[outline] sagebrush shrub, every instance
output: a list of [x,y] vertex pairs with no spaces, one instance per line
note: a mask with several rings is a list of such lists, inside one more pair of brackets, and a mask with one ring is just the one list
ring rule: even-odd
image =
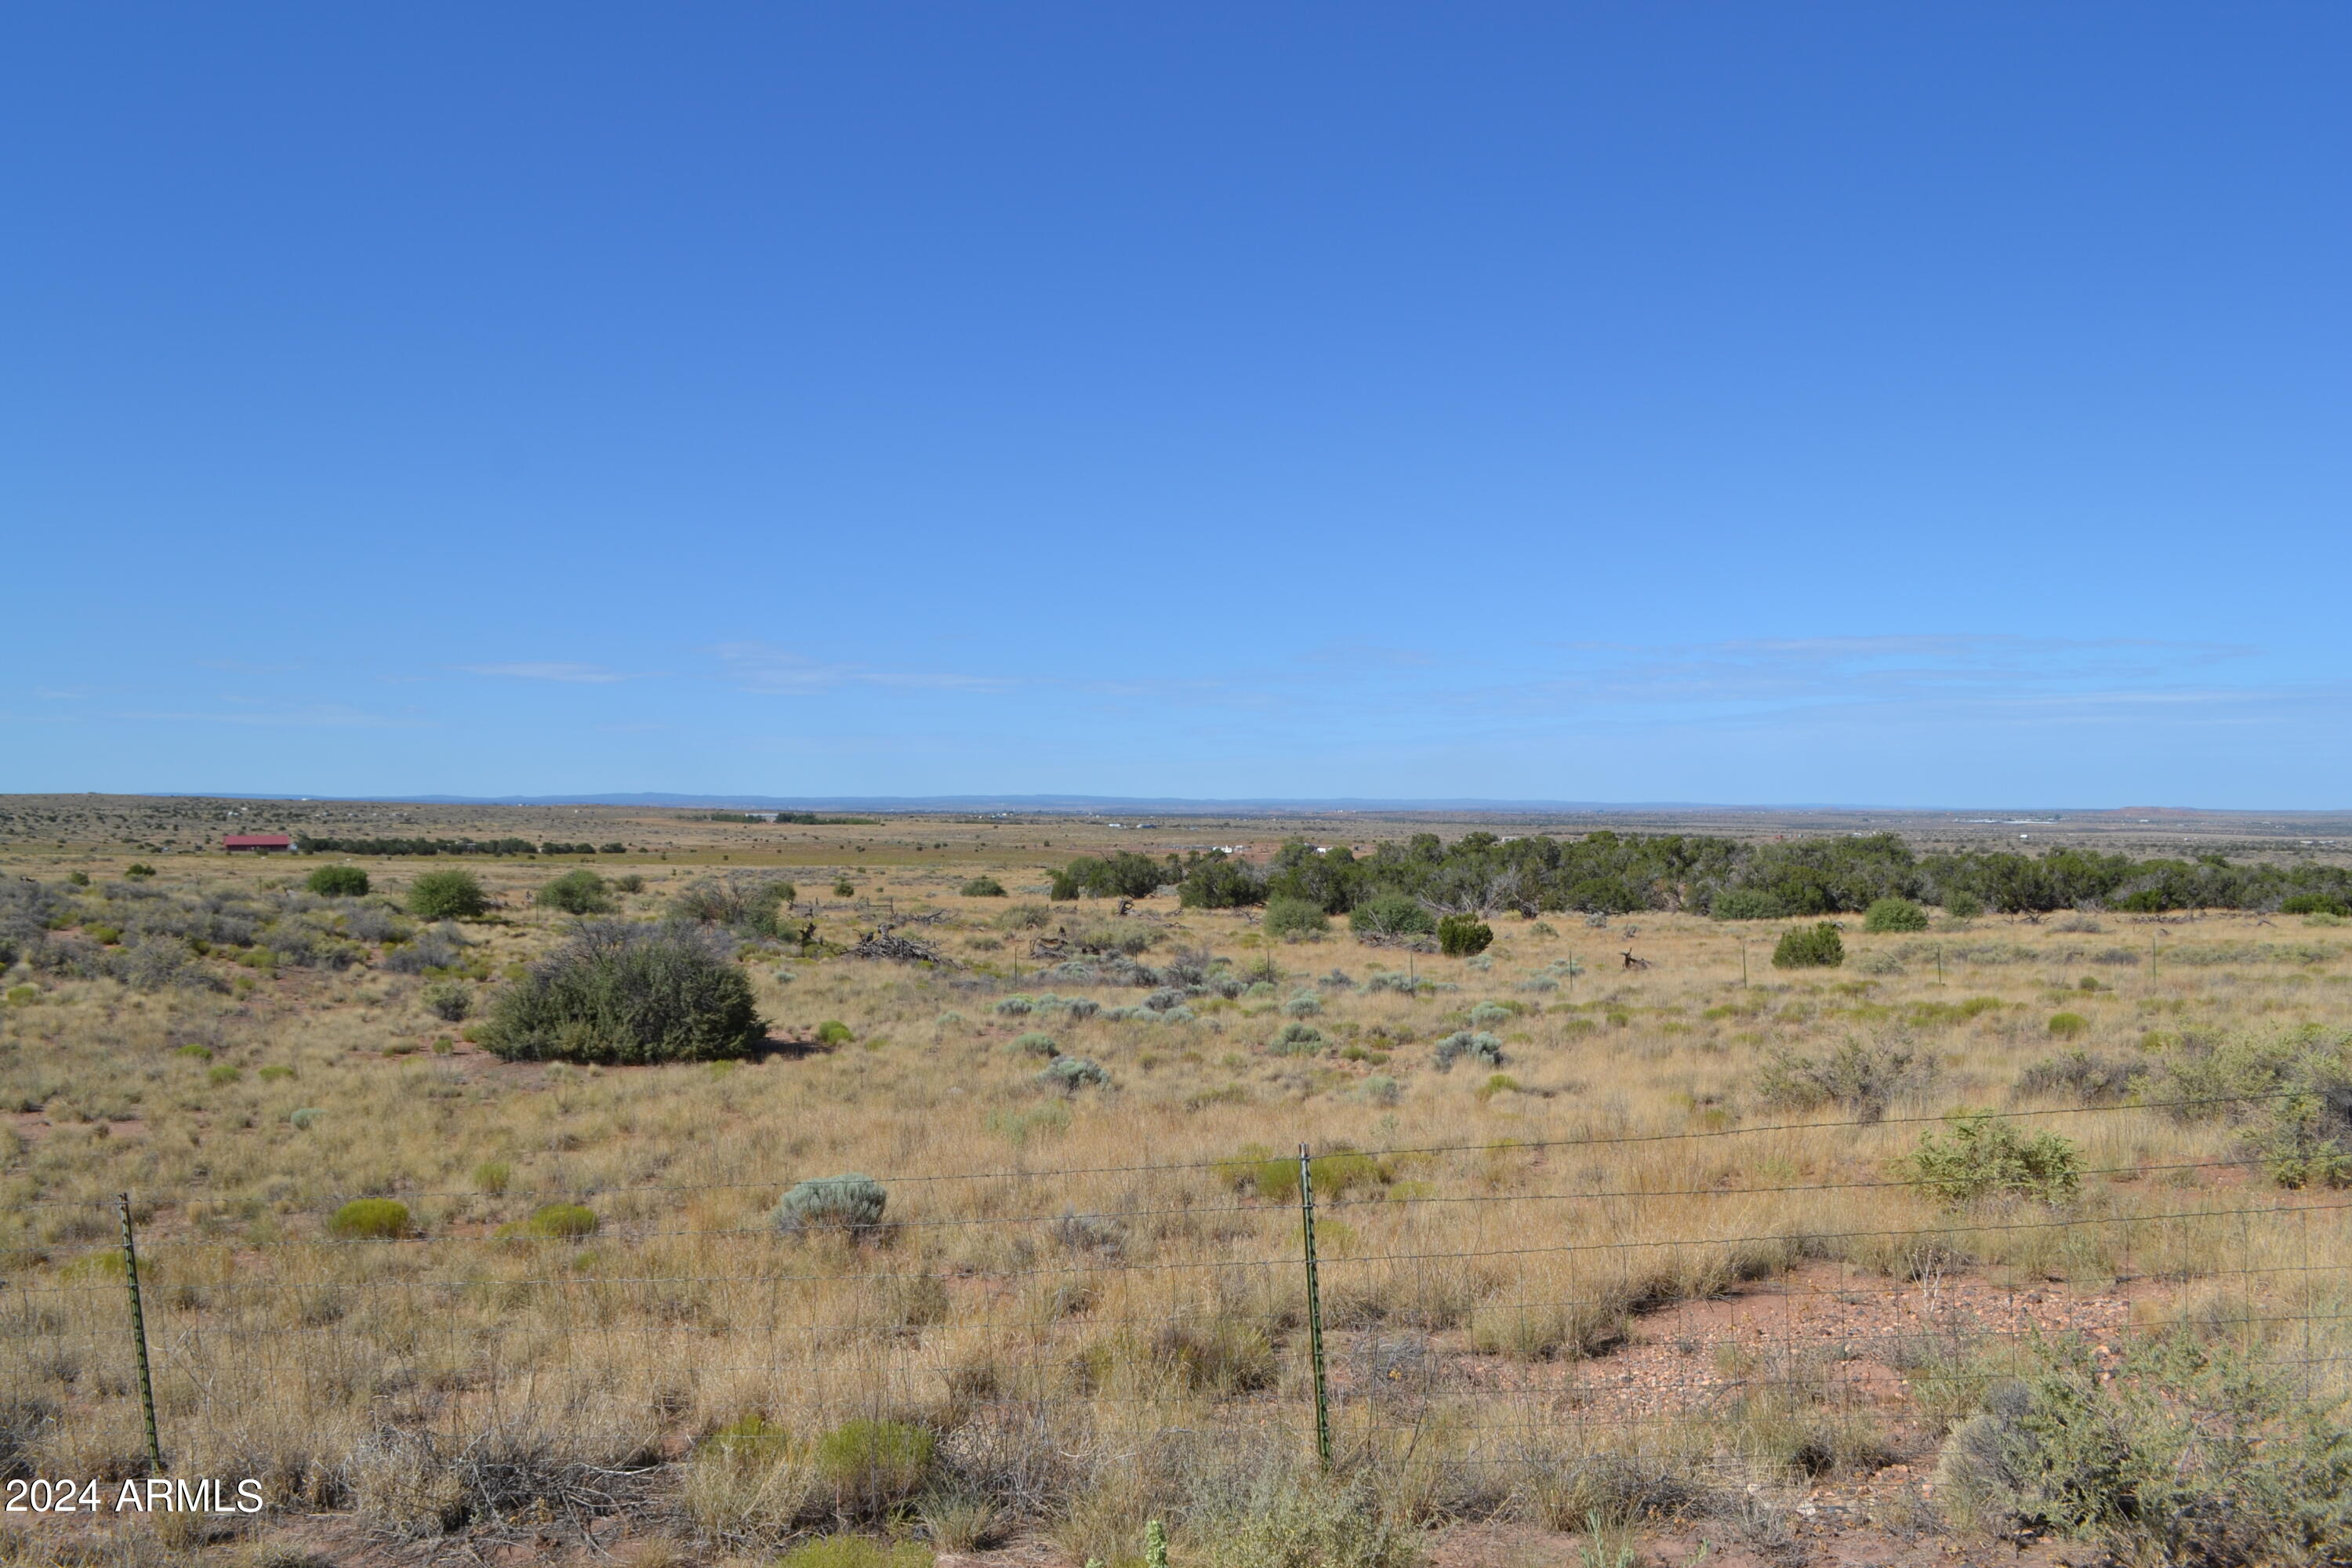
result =
[[1506,1058],[1500,1039],[1489,1032],[1463,1030],[1450,1035],[1439,1041],[1435,1048],[1434,1064],[1440,1071],[1449,1071],[1456,1062],[1465,1060],[1475,1066],[1497,1068],[1504,1065]]
[[2042,1059],[2023,1069],[2017,1081],[2016,1091],[2021,1097],[2063,1096],[2084,1105],[2116,1103],[2128,1097],[2154,1068],[2147,1061],[2105,1058],[2078,1049]]
[[1845,950],[1835,924],[1824,921],[1810,926],[1793,928],[1783,933],[1777,943],[1770,961],[1776,968],[1838,966],[1843,963]]
[[846,1173],[835,1176],[800,1181],[783,1194],[771,1217],[776,1227],[788,1235],[824,1230],[862,1236],[880,1226],[887,1202],[887,1189],[878,1182],[861,1173]]
[[370,879],[365,871],[356,867],[342,865],[331,865],[319,868],[311,872],[305,880],[305,888],[313,894],[323,897],[364,897],[370,890]]
[[1051,1036],[1037,1031],[1021,1035],[1014,1043],[1014,1047],[1018,1052],[1051,1058],[1059,1055],[1058,1046]]
[[478,917],[488,909],[488,900],[478,879],[471,871],[460,868],[431,870],[418,875],[408,889],[406,906],[411,913],[426,920],[449,920]]
[[1106,1087],[1109,1082],[1109,1074],[1097,1064],[1087,1058],[1065,1056],[1055,1058],[1039,1075],[1040,1081],[1071,1093],[1087,1087]]
[[564,1060],[611,1065],[713,1059],[744,1055],[764,1041],[767,1025],[756,1013],[751,980],[732,960],[725,942],[688,928],[601,922],[583,924],[562,948],[497,994],[479,1039],[503,1059]]
[[2352,1454],[2336,1405],[2264,1361],[2263,1352],[2179,1327],[2159,1336],[2127,1338],[2121,1365],[2107,1367],[2078,1339],[2032,1341],[2034,1364],[2024,1378],[1996,1384],[1983,1412],[1959,1427],[1945,1446],[1937,1469],[1937,1502],[1966,1523],[2006,1533],[2021,1526],[2098,1543],[2113,1561],[2225,1568],[2258,1563],[2336,1563],[2352,1557]]
[[1327,1043],[1325,1035],[1312,1026],[1297,1020],[1286,1024],[1268,1043],[1269,1053],[1282,1056],[1312,1054],[1322,1049]]
[[1882,1121],[1896,1096],[1924,1088],[1936,1076],[1934,1060],[1901,1042],[1849,1040],[1827,1057],[1818,1058],[1779,1049],[1769,1057],[1756,1077],[1761,1102],[1769,1109],[1808,1111],[1833,1102],[1848,1110],[1862,1122]]

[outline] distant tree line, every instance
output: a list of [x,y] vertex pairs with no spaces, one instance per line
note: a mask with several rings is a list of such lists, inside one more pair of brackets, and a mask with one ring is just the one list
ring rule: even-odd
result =
[[519,837],[494,839],[352,838],[298,837],[297,847],[304,853],[383,856],[475,855],[488,856],[626,854],[626,846],[616,842],[602,845],[546,841],[536,845]]
[[1768,919],[1863,912],[1883,899],[1911,900],[1956,912],[2038,913],[2084,906],[2148,913],[2187,909],[2283,910],[2287,912],[2352,913],[2352,868],[2231,862],[2221,855],[2143,859],[2066,847],[2034,856],[2000,849],[1916,853],[1894,833],[1764,844],[1696,835],[1625,835],[1603,830],[1576,838],[1473,832],[1447,844],[1433,833],[1382,844],[1360,858],[1349,847],[1289,840],[1265,866],[1213,850],[1157,859],[1133,852],[1076,859],[1053,876],[1053,898],[1142,897],[1173,883],[1185,907],[1230,908],[1294,900],[1335,915],[1408,899],[1428,909],[1465,913],[1681,910],[1727,919]]
[[853,816],[827,816],[808,812],[751,813],[713,811],[696,819],[732,823],[764,824],[772,820],[778,825],[879,826],[880,819]]

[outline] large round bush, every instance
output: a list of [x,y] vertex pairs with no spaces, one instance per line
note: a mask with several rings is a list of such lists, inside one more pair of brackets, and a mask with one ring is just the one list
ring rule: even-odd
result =
[[1908,899],[1892,896],[1877,900],[1869,906],[1864,915],[1864,931],[1874,933],[1913,932],[1927,930],[1929,921],[1925,910]]
[[347,865],[320,866],[306,878],[306,889],[314,894],[324,897],[358,897],[366,895],[370,889],[370,880],[367,873],[359,868]]
[[498,995],[479,1041],[505,1059],[557,1059],[586,1063],[639,1064],[737,1057],[755,1048],[765,1037],[766,1025],[755,1011],[750,978],[732,961],[727,940],[679,926],[651,926],[610,921],[583,924],[560,950]]
[[1834,924],[1824,921],[1810,926],[1799,926],[1787,931],[1778,942],[1771,961],[1777,968],[1818,967],[1834,967],[1843,963],[1844,951],[1840,933]]
[[1387,892],[1358,904],[1349,914],[1351,930],[1362,936],[1390,937],[1432,933],[1435,929],[1435,919],[1418,900],[1404,893]]
[[567,872],[541,887],[533,897],[538,905],[581,916],[611,912],[614,906],[606,881],[591,868],[580,867]]
[[455,868],[428,871],[418,876],[408,890],[407,904],[410,912],[426,921],[479,917],[488,908],[488,900],[478,880],[470,870]]

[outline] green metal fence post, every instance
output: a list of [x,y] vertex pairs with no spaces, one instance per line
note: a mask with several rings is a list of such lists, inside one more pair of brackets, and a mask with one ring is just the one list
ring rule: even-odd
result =
[[1299,1145],[1299,1167],[1309,1342],[1315,1407],[1317,1447],[1319,1462],[1328,1468],[1332,1458],[1315,1229],[1311,1166],[1308,1146],[1303,1142]]
[[152,1389],[152,1372],[144,1320],[130,1197],[127,1192],[119,1194],[121,1237],[133,1340],[148,1454],[153,1471],[160,1474],[165,1468],[160,1444]]

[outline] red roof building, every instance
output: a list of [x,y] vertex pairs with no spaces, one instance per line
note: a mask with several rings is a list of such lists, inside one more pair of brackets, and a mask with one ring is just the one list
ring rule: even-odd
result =
[[290,852],[293,847],[291,837],[281,834],[244,834],[224,836],[223,848],[229,853],[269,853]]

